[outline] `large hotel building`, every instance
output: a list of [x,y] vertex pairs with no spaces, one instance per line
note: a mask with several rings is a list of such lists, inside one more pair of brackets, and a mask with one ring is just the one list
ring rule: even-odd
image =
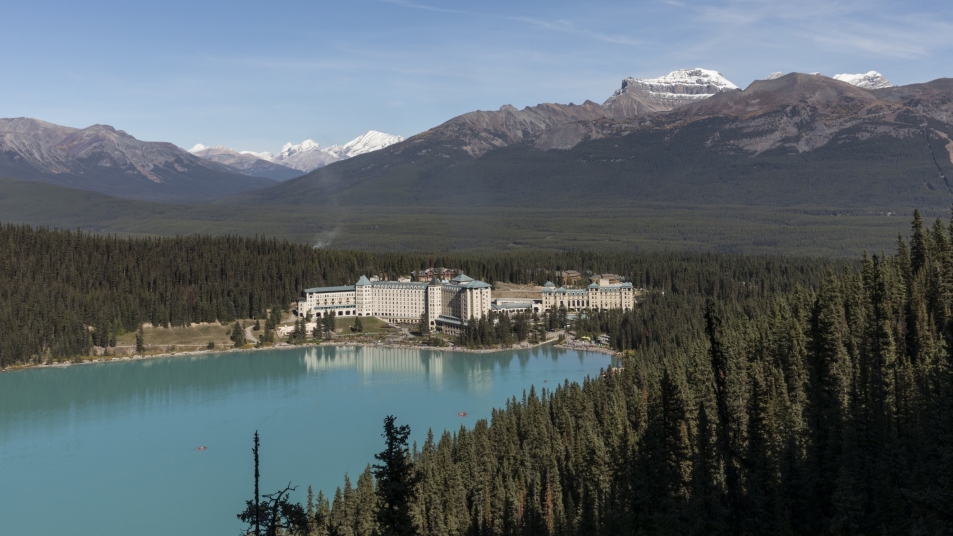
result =
[[615,309],[629,310],[634,308],[635,302],[635,290],[631,282],[617,283],[605,278],[595,279],[586,289],[567,289],[562,287],[556,288],[552,282],[546,282],[542,292],[542,311],[554,311],[564,307],[567,311],[581,311],[587,309],[596,309],[600,310]]
[[305,316],[309,313],[319,318],[327,315],[360,317],[373,316],[390,323],[417,323],[425,313],[432,328],[458,329],[464,322],[488,316],[491,308],[491,285],[462,274],[452,279],[441,281],[435,277],[429,282],[415,282],[371,281],[363,275],[354,286],[321,287],[306,289],[304,298],[298,301],[298,316]]
[[541,300],[525,299],[502,299],[492,302],[491,285],[462,274],[448,280],[434,276],[429,282],[409,281],[372,281],[363,275],[354,286],[319,287],[306,289],[304,297],[297,302],[297,313],[301,318],[310,315],[320,318],[327,316],[360,317],[373,316],[390,323],[416,324],[425,314],[432,329],[457,330],[468,321],[487,317],[491,310],[512,314],[520,312],[541,313],[565,309],[571,313],[591,309],[632,309],[635,304],[635,290],[630,282],[621,283],[617,275],[612,278],[601,276],[591,278],[593,282],[585,289],[559,288],[549,281],[543,288]]

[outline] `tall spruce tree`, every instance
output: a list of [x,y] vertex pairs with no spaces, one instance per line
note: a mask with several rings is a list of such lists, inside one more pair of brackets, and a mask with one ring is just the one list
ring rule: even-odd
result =
[[140,325],[136,335],[135,341],[136,351],[137,354],[143,354],[145,351],[145,338],[143,329],[141,325]]
[[230,337],[234,344],[234,347],[238,348],[244,346],[247,342],[244,328],[239,321],[236,321],[232,328],[232,332]]
[[420,478],[416,471],[406,444],[411,430],[408,425],[395,425],[395,416],[387,416],[384,420],[384,429],[385,449],[374,456],[380,463],[373,465],[373,471],[377,481],[377,518],[381,536],[408,536],[416,534],[417,528],[411,513],[412,504],[417,496],[417,485]]

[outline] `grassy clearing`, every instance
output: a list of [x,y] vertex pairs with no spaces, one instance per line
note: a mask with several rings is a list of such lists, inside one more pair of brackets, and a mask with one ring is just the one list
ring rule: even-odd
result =
[[[360,317],[361,319],[364,334],[383,333],[393,333],[398,330],[389,327],[387,323],[375,317]],[[335,318],[335,329],[336,333],[347,334],[353,333],[351,330],[355,322],[354,317]]]
[[[194,324],[189,327],[180,327],[164,328],[147,326],[143,328],[145,345],[159,345],[163,346],[180,345],[186,346],[199,345],[205,346],[210,341],[214,341],[218,348],[230,348],[233,344],[226,333],[231,327],[217,324]],[[118,345],[135,345],[136,333],[127,333],[116,338]]]
[[[205,348],[209,341],[214,341],[217,349],[233,348],[233,344],[227,333],[235,323],[230,323],[227,327],[216,324],[194,324],[189,327],[176,327],[168,328],[144,326],[144,335],[147,351],[165,351],[174,346],[183,351],[193,350],[197,347]],[[397,329],[389,328],[387,323],[373,317],[362,317],[363,334],[368,335],[399,333]],[[336,318],[335,331],[338,335],[361,335],[351,331],[354,321],[354,317]],[[134,347],[136,333],[127,333],[116,338],[119,347]],[[294,324],[294,318],[287,314],[281,325],[291,326]],[[249,328],[255,324],[253,319],[242,320]],[[264,331],[252,331],[252,335],[259,338]],[[278,337],[283,342],[287,337]]]
[[493,298],[509,298],[532,299],[541,299],[542,286],[516,284],[503,282],[495,282],[492,294]]

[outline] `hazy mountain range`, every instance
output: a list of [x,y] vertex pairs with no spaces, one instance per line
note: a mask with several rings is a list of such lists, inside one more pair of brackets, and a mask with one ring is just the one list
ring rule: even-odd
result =
[[[583,202],[598,206],[637,202],[766,206],[907,207],[945,207],[953,200],[953,189],[948,180],[953,171],[953,79],[939,79],[928,83],[894,87],[876,73],[832,78],[817,74],[793,73],[757,80],[742,91],[713,71],[693,68],[650,80],[627,79],[602,105],[589,101],[579,105],[543,104],[518,110],[511,106],[465,114],[385,149],[320,169],[274,187],[221,200],[227,203],[446,206],[450,205],[555,207]],[[873,79],[879,89],[867,89]]]
[[187,200],[205,200],[274,184],[271,180],[239,174],[236,169],[194,156],[170,143],[141,141],[123,131],[104,125],[95,125],[82,129],[61,126],[30,118],[0,119],[0,176],[24,180],[40,181],[68,187],[96,191],[119,197],[164,201]]
[[309,138],[298,144],[286,143],[276,155],[269,152],[238,151],[222,146],[207,147],[202,144],[196,145],[188,151],[197,156],[235,167],[251,175],[271,178],[279,181],[294,177],[337,161],[379,150],[404,140],[402,136],[388,134],[372,130],[343,145],[333,145],[325,149]]
[[188,152],[170,143],[143,141],[107,125],[95,125],[82,129],[62,126],[31,118],[0,119],[0,177],[45,182],[67,187],[95,191],[118,197],[156,201],[189,202],[204,201],[244,191],[270,186],[332,162],[367,153],[400,141],[402,137],[371,131],[344,145],[323,149],[309,139],[298,145],[287,144],[279,154],[238,152],[222,146],[209,148],[199,145]]
[[552,206],[581,200],[608,205],[631,202],[736,203],[770,206],[944,206],[953,199],[948,177],[953,173],[953,89],[950,78],[894,88],[879,72],[834,75],[773,73],[742,90],[714,70],[683,69],[652,79],[626,78],[603,103],[561,104],[547,103],[521,109],[506,104],[496,111],[473,111],[406,139],[372,131],[342,146],[323,148],[312,140],[286,145],[276,154],[198,145],[188,152],[166,143],[141,142],[121,131],[100,125],[76,130],[30,119],[0,120],[0,175],[17,179],[37,180],[119,196],[156,200],[223,198],[218,203],[289,205],[314,204],[412,206],[431,205],[506,206],[517,205]]
[[256,155],[243,152],[239,152],[224,146],[205,147],[204,145],[198,144],[188,151],[197,157],[231,167],[245,175],[268,178],[278,182],[302,175],[301,171],[260,158]]

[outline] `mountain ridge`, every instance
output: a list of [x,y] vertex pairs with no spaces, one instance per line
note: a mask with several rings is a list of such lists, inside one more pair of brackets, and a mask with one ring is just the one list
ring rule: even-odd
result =
[[[692,202],[692,196],[703,196],[706,202],[750,202],[757,205],[802,206],[823,200],[839,206],[948,205],[953,199],[945,178],[953,175],[953,135],[950,79],[940,79],[912,88],[904,86],[870,90],[822,75],[791,73],[769,80],[756,80],[743,90],[721,91],[671,110],[635,116],[613,115],[591,100],[581,105],[544,104],[519,110],[508,105],[495,112],[469,112],[383,150],[325,167],[276,187],[222,199],[219,203],[312,204],[332,203],[336,205],[387,203],[450,205],[467,204],[547,206],[589,197],[603,203],[624,203],[628,200]],[[867,192],[860,184],[869,179]],[[930,129],[921,123],[930,118]]]
[[[855,161],[859,152],[877,150],[910,162],[893,170],[917,170],[890,180],[915,180],[926,190],[953,192],[948,183],[953,162],[953,87],[949,79],[899,86],[869,87],[875,71],[860,75],[827,77],[819,74],[776,73],[741,90],[713,69],[679,69],[663,76],[648,79],[626,78],[602,105],[587,99],[583,104],[544,103],[519,109],[507,104],[497,110],[468,112],[405,140],[389,143],[398,138],[372,130],[347,144],[324,149],[311,140],[285,146],[279,155],[200,146],[192,149],[212,158],[204,160],[164,142],[142,142],[122,131],[99,124],[79,130],[28,119],[0,120],[0,174],[85,188],[127,197],[162,199],[179,196],[198,201],[225,196],[220,203],[306,204],[372,202],[457,204],[462,200],[446,191],[450,184],[492,203],[511,202],[499,194],[511,190],[515,198],[529,198],[529,204],[546,202],[537,196],[547,187],[581,196],[585,183],[599,183],[610,190],[631,181],[644,183],[646,169],[624,163],[636,158],[653,161],[657,179],[684,180],[686,172],[717,179],[724,172],[693,168],[689,159],[735,169],[733,177],[771,161],[793,177],[802,173],[779,155],[803,155],[810,160],[822,154],[832,162]],[[245,179],[269,159],[290,158],[310,152],[340,159],[277,186],[272,182],[244,183],[234,178],[239,171]],[[889,179],[868,161],[859,160],[844,173],[851,178],[864,169],[883,180]],[[600,160],[617,164],[614,172],[607,168],[592,176],[578,164]],[[696,137],[671,161],[663,160],[686,131]],[[549,185],[519,177],[539,175],[544,170],[556,177]],[[537,164],[538,169],[528,169],[517,157]],[[117,188],[135,178],[137,188]],[[160,191],[179,181],[178,192]],[[182,194],[204,188],[200,195]],[[615,173],[614,180],[599,173]],[[830,173],[816,166],[815,173]],[[512,168],[499,167],[508,160]]]
[[194,156],[168,142],[145,142],[111,126],[96,124],[82,129],[62,126],[31,118],[0,119],[0,175],[90,190],[131,199],[171,200],[209,200],[233,193],[255,189],[274,184],[271,180],[239,174],[232,168]]

